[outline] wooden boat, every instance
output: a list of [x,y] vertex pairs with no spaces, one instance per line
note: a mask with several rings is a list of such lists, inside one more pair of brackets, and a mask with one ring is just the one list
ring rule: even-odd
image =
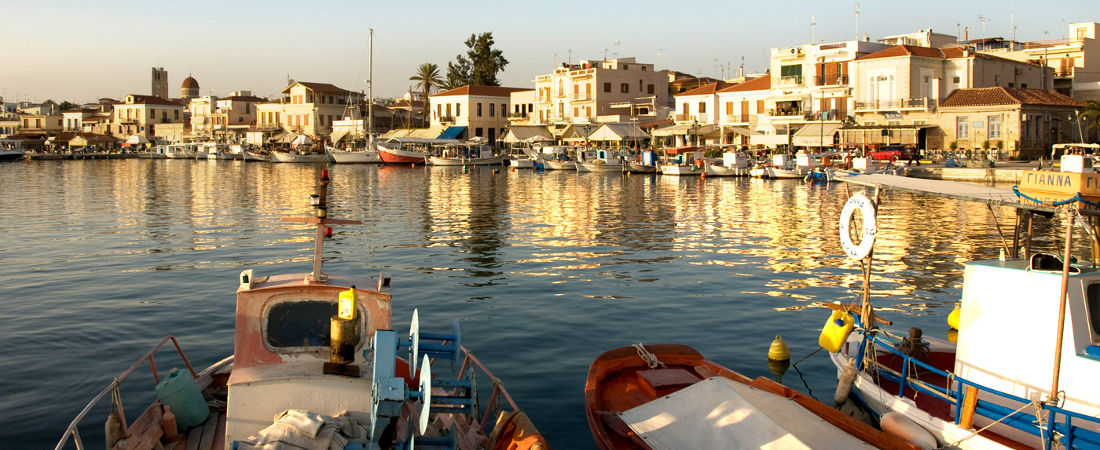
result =
[[747,155],[743,152],[724,152],[721,160],[708,161],[705,168],[705,172],[707,176],[744,176],[749,175],[750,166],[750,162]]
[[367,148],[359,149],[340,149],[326,145],[326,152],[331,160],[335,163],[342,164],[358,164],[381,163],[382,161],[376,149]]
[[805,395],[765,378],[751,379],[705,358],[692,348],[681,345],[642,345],[606,351],[590,365],[585,388],[585,407],[589,428],[600,449],[704,448],[912,448],[901,441]]
[[433,165],[440,166],[494,165],[502,165],[506,156],[502,153],[496,152],[491,146],[482,144],[462,143],[464,144],[446,144],[438,151],[438,155],[428,156],[428,162]]
[[577,152],[584,157],[576,160],[576,167],[579,172],[622,172],[624,165],[623,159],[608,150],[602,149],[597,149],[593,151],[583,152]]
[[167,159],[195,159],[196,157],[195,144],[187,144],[181,143],[179,144],[170,144],[164,149],[164,154]]
[[328,158],[326,154],[322,153],[310,153],[298,151],[284,152],[286,151],[271,151],[271,162],[278,163],[324,163],[328,162]]
[[[1007,242],[1020,242],[1020,233],[1036,216],[1058,214],[1052,204],[1067,201],[1082,208],[1070,211],[1064,256],[1031,254],[1031,238],[1019,245],[1002,252],[1003,258],[964,262],[962,298],[953,326],[957,326],[954,341],[928,338],[918,327],[906,332],[881,328],[870,301],[855,307],[836,307],[822,334],[822,342],[840,374],[849,373],[840,387],[848,389],[875,414],[898,413],[931,435],[939,446],[966,448],[1100,448],[1100,386],[1095,381],[1100,369],[1100,291],[1100,272],[1095,265],[1072,264],[1070,260],[1073,225],[1086,225],[1072,216],[1100,216],[1094,207],[1100,175],[1033,171],[1014,190],[947,181],[923,180],[880,174],[847,176],[846,182],[882,188],[920,192],[1015,208],[1018,216],[1016,228]],[[877,234],[875,214],[889,207],[858,193],[851,198],[841,215],[841,241],[850,259],[868,260]],[[856,244],[846,232],[856,209],[863,218],[862,240]]]
[[699,176],[703,174],[705,169],[703,155],[704,157],[704,151],[696,150],[692,147],[677,149],[668,149],[671,154],[669,159],[658,165],[660,171],[663,175],[684,176]]
[[[233,354],[196,373],[174,337],[164,338],[91,401],[72,422],[56,447],[61,450],[71,438],[79,449],[85,447],[76,428],[103,397],[112,397],[107,429],[107,447],[134,449],[170,448],[229,449],[280,444],[292,448],[410,448],[415,445],[431,447],[509,449],[547,448],[544,440],[500,383],[470,351],[462,345],[457,321],[448,333],[420,333],[418,313],[414,311],[408,335],[399,338],[392,325],[388,275],[381,274],[376,278],[330,275],[322,271],[322,250],[328,226],[361,222],[327,218],[327,170],[322,170],[320,193],[310,198],[317,211],[312,217],[287,217],[283,221],[316,225],[313,266],[309,273],[265,275],[248,268],[238,276]],[[118,385],[147,360],[154,378],[156,399],[131,421],[127,418]],[[188,370],[158,374],[154,359],[158,349],[170,341]],[[479,400],[475,370],[483,373],[483,392],[491,392],[491,400]],[[456,377],[448,379],[436,371],[448,359]]]
[[20,161],[25,159],[25,152],[20,149],[6,149],[4,150],[0,150],[0,161]]
[[382,162],[388,164],[420,164],[425,163],[430,145],[443,143],[442,141],[431,139],[407,138],[393,138],[380,142],[376,142],[375,147]]

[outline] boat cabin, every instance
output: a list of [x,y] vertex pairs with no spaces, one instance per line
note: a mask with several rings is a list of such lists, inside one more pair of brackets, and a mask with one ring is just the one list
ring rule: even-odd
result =
[[[1060,259],[1051,255],[1035,254],[1029,259],[989,260],[969,262],[965,267],[955,367],[956,375],[984,386],[1031,400],[1046,400],[1052,381],[1052,367],[1056,345],[1061,281],[1063,265]],[[1093,416],[1100,416],[1100,384],[1096,383],[1100,368],[1100,269],[1074,266],[1070,273],[1059,383],[1059,388],[1066,396],[1064,408]],[[1019,405],[1007,405],[1014,409]]]
[[[228,398],[225,442],[228,449],[233,442],[255,434],[271,424],[273,418],[286,409],[306,410],[328,416],[337,416],[344,411],[370,413],[372,382],[372,362],[364,357],[369,338],[378,330],[391,329],[391,296],[387,293],[358,288],[362,286],[382,286],[378,280],[356,279],[332,276],[319,281],[309,280],[309,274],[256,276],[251,269],[241,273],[237,296],[233,370],[228,382]],[[354,329],[354,359],[349,366],[356,374],[326,374],[323,367],[330,359],[330,319],[337,315],[340,293],[354,287],[357,295]]]

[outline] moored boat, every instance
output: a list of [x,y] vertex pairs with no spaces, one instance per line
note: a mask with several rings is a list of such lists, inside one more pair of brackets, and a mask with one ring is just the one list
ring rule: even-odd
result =
[[684,176],[698,176],[703,174],[705,169],[703,156],[704,152],[693,147],[684,147],[686,148],[670,149],[667,151],[671,153],[666,161],[659,164],[659,170],[663,175]]
[[[310,197],[316,213],[309,217],[287,217],[282,221],[316,226],[312,271],[307,273],[260,275],[253,269],[243,270],[238,277],[233,354],[196,373],[174,337],[166,337],[105,388],[71,421],[56,448],[64,448],[71,439],[78,448],[85,448],[77,428],[102,398],[112,397],[106,428],[107,447],[136,449],[173,448],[201,449],[296,448],[410,448],[414,446],[504,449],[546,448],[546,442],[501,385],[500,381],[462,344],[457,321],[447,333],[420,333],[419,315],[415,310],[406,336],[393,331],[388,275],[374,277],[329,275],[322,270],[322,254],[326,231],[331,225],[360,223],[327,217],[327,170],[323,170],[319,194]],[[155,398],[132,422],[124,412],[120,383],[147,360],[153,373]],[[157,374],[156,351],[171,341],[187,370]],[[491,398],[479,400],[475,371],[481,372]],[[436,372],[450,360],[454,378]]]
[[25,152],[21,149],[5,149],[0,151],[0,161],[20,161],[25,159]]
[[707,176],[749,176],[750,162],[746,153],[742,152],[724,152],[721,161],[708,161],[706,165],[705,172]]
[[[877,174],[848,176],[844,181],[873,187],[921,192],[1015,208],[1019,219],[1009,241],[1023,244],[1002,250],[1003,258],[964,262],[962,297],[957,311],[948,316],[948,323],[958,330],[946,340],[929,338],[917,327],[907,332],[882,328],[865,291],[863,305],[836,306],[822,333],[821,346],[827,349],[843,380],[837,389],[848,390],[876,415],[898,414],[933,436],[939,446],[966,448],[1100,448],[1100,387],[1093,381],[1100,370],[1100,327],[1094,319],[1100,316],[1100,273],[1094,265],[1074,264],[1072,255],[1073,225],[1094,227],[1073,217],[1097,216],[1095,192],[1086,187],[1100,181],[1100,174],[1072,174],[1031,171],[1017,190],[944,181],[924,180],[914,184],[909,178]],[[870,257],[878,231],[876,213],[888,207],[857,192],[841,212],[841,243],[849,258],[861,261],[862,267],[871,267]],[[1031,252],[1031,238],[1020,240],[1023,225],[1031,230],[1034,217],[1066,213],[1065,254],[1057,256]],[[862,218],[861,237],[858,243],[847,233],[856,210]],[[1081,206],[1059,211],[1056,204]],[[1066,181],[1056,186],[1046,182],[1055,179]]]
[[596,150],[586,152],[578,151],[578,155],[580,155],[584,158],[578,158],[576,162],[576,169],[580,172],[623,172],[624,162],[622,158],[610,151],[605,149],[594,149]]
[[439,155],[433,155],[428,157],[428,162],[433,165],[440,166],[494,165],[502,165],[506,156],[501,152],[495,151],[491,146],[483,144],[473,144],[465,143],[463,144],[446,144],[438,151]]
[[430,139],[408,138],[391,138],[384,141],[374,143],[375,147],[382,162],[388,164],[420,164],[425,163],[430,145],[445,143],[440,140]]
[[637,345],[609,350],[596,358],[589,370],[585,387],[585,407],[588,423],[596,443],[600,449],[780,448],[912,448],[898,438],[886,434],[812,398],[765,378],[752,379],[705,358],[694,349],[681,345]]
[[332,162],[340,164],[360,164],[381,163],[382,161],[376,149],[365,148],[361,149],[341,149],[330,146],[326,146],[326,152]]
[[326,154],[322,153],[313,153],[298,151],[271,151],[271,162],[280,163],[323,163],[328,162],[328,158]]

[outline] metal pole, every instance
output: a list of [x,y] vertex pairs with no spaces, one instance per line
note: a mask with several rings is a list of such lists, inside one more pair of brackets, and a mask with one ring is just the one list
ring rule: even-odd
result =
[[1074,218],[1076,211],[1073,206],[1067,208],[1066,241],[1065,245],[1059,304],[1059,308],[1055,356],[1052,380],[1052,384],[1047,401],[1056,404],[1057,402],[1061,360],[1062,351],[1066,309],[1066,304],[1068,289],[1071,251],[1073,232]]
[[[368,27],[368,78],[367,129],[367,151],[374,151],[373,136],[373,29]],[[410,121],[414,108],[411,93],[410,95],[410,106],[409,113]],[[422,100],[424,107],[425,114],[427,114],[427,98]]]

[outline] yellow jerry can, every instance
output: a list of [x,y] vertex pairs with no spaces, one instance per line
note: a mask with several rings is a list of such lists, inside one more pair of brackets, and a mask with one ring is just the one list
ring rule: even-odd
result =
[[833,353],[839,352],[854,327],[854,320],[852,316],[846,312],[842,311],[833,311],[823,328],[819,338],[819,345],[830,352]]
[[352,288],[339,293],[338,304],[338,317],[345,320],[352,320],[356,318],[357,294],[354,285]]

